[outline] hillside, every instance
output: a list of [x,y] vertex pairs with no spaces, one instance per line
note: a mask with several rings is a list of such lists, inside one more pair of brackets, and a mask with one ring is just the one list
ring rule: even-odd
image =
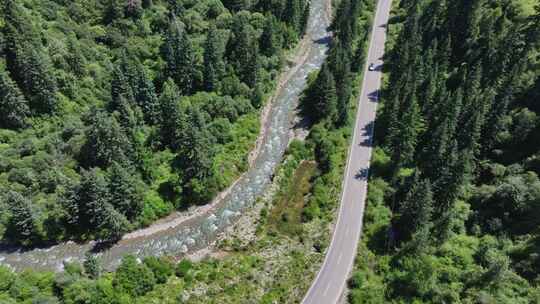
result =
[[393,39],[389,42],[391,50],[386,59],[387,84],[382,94],[382,107],[376,122],[377,147],[372,161],[374,172],[371,176],[363,239],[358,258],[357,269],[351,281],[350,303],[538,303],[540,296],[538,281],[540,271],[538,255],[540,215],[540,121],[539,117],[540,77],[540,5],[534,9],[530,1],[412,1],[397,3],[389,30]]
[[284,54],[295,45],[303,33],[309,5],[304,0],[293,0],[252,3],[248,1],[100,0],[83,1],[43,0],[6,0],[1,3],[0,28],[0,204],[0,234],[4,243],[24,245],[41,245],[67,240],[117,240],[126,232],[149,224],[173,211],[208,202],[247,168],[247,156],[259,131],[259,109],[273,89],[275,80],[284,63]]

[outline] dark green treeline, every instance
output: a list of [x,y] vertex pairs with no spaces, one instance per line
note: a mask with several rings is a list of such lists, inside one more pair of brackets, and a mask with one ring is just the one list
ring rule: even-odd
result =
[[283,65],[285,50],[292,48],[303,35],[309,12],[309,0],[246,1],[130,0],[21,1],[5,0],[0,5],[0,228],[3,241],[29,245],[48,243],[69,239],[89,239],[116,240],[125,232],[150,223],[174,210],[207,202],[246,168],[245,155],[257,132],[257,111],[273,88],[273,83]]
[[[376,125],[377,147],[374,158],[374,174],[370,186],[370,209],[366,217],[367,225],[378,232],[368,230],[365,243],[384,270],[361,266],[352,283],[357,290],[350,297],[352,303],[365,303],[370,294],[380,301],[427,303],[531,303],[538,301],[537,277],[540,272],[540,261],[537,257],[540,221],[540,185],[538,160],[540,156],[540,126],[538,101],[540,74],[538,59],[540,39],[540,5],[535,9],[526,1],[419,1],[409,0],[400,2],[389,28],[398,29],[399,35],[391,37],[391,51],[387,54],[385,69],[389,75]],[[369,281],[388,290],[377,296],[360,290]]]

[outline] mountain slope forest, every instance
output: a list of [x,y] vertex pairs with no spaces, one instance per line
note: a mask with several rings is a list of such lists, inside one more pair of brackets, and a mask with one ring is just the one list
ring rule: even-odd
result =
[[[357,96],[375,5],[373,0],[341,0],[335,7],[335,14],[331,28],[334,33],[328,56],[322,68],[309,76],[308,85],[301,100],[307,119],[311,122],[309,136],[304,140],[292,140],[282,163],[277,169],[274,180],[275,192],[258,200],[255,206],[246,212],[231,234],[214,248],[219,255],[194,262],[176,257],[144,257],[142,261],[131,255],[125,256],[118,268],[112,272],[107,272],[97,255],[88,254],[83,263],[65,261],[63,270],[57,273],[32,269],[15,272],[7,267],[0,266],[0,303],[99,304],[165,303],[169,304],[230,303],[299,303],[324,259],[324,252],[329,240],[331,223],[335,217],[339,194],[354,118]],[[247,227],[240,222],[246,220],[255,222]],[[249,213],[259,213],[252,217]]]
[[364,234],[355,272],[351,281],[350,303],[540,303],[540,137],[540,6],[533,1],[484,0],[462,1],[403,0],[396,7],[389,28],[390,37],[385,69],[388,76],[382,94],[382,107],[376,123],[376,147],[373,159],[373,172],[370,182]]
[[4,243],[38,245],[67,240],[117,240],[125,232],[148,224],[174,210],[208,202],[247,168],[247,156],[259,131],[259,109],[272,90],[288,49],[292,49],[303,34],[310,4],[304,0],[249,1],[184,0],[4,0],[1,5],[0,34],[0,234]]

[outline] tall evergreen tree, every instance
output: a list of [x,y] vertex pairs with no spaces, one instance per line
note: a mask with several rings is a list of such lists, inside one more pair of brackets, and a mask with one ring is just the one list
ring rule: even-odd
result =
[[304,3],[304,6],[300,20],[300,32],[299,32],[301,36],[304,36],[308,26],[309,18],[311,9],[311,5],[309,0]]
[[131,87],[134,93],[135,101],[138,106],[142,111],[144,118],[147,123],[155,123],[157,120],[157,106],[158,102],[156,92],[154,85],[152,81],[149,77],[147,72],[142,64],[138,63],[136,66],[136,81],[138,85]]
[[107,211],[107,204],[109,204],[109,193],[105,177],[96,168],[88,171],[83,171],[82,178],[80,183],[72,186],[63,202],[68,215],[67,221],[76,229],[83,232],[95,230],[103,222],[104,216]]
[[125,6],[125,16],[130,18],[137,19],[141,17],[143,12],[142,0],[127,0]]
[[434,207],[432,188],[429,180],[420,178],[420,175],[417,171],[408,191],[404,201],[400,203],[398,212],[399,216],[395,222],[394,226],[398,232],[398,238],[402,241],[409,241],[413,235],[419,232],[426,227],[428,228],[432,226],[431,219]]
[[128,78],[124,73],[123,67],[119,65],[116,65],[113,70],[111,82],[111,100],[108,106],[109,111],[115,111],[119,109],[124,101],[129,103],[133,103],[134,99],[134,95]]
[[103,20],[106,24],[110,24],[121,19],[125,17],[125,1],[123,0],[107,0],[105,4],[105,8],[104,13]]
[[87,63],[87,59],[85,57],[80,44],[77,40],[74,35],[70,35],[67,42],[67,47],[68,53],[66,57],[66,61],[68,64],[70,69],[73,74],[79,77],[83,76],[85,73],[85,67]]
[[6,0],[4,4],[4,11],[5,25],[3,29],[5,41],[6,66],[12,78],[19,86],[29,103],[31,110],[37,113],[43,113],[48,114],[54,112],[57,106],[56,94],[57,88],[56,80],[50,72],[52,69],[49,58],[45,52],[38,37],[37,31],[31,24],[22,8],[14,0]]
[[208,131],[206,119],[200,109],[195,106],[191,106],[188,110],[187,115],[188,119],[187,124],[185,129],[181,130],[181,133],[177,140],[179,141],[177,145],[180,147],[180,162],[182,167],[185,168],[184,173],[186,177],[190,178],[194,177],[202,179],[209,177],[212,160],[212,148],[213,136]]
[[419,105],[414,92],[408,99],[405,106],[406,107],[400,120],[397,124],[397,126],[392,129],[396,134],[389,135],[394,140],[390,144],[392,155],[392,159],[394,166],[394,175],[398,173],[399,169],[411,165],[414,159],[417,144],[420,133],[424,127],[424,124]]
[[84,166],[89,167],[99,166],[103,168],[108,166],[114,161],[122,163],[128,162],[133,157],[133,148],[129,140],[116,119],[104,112],[93,109],[87,117],[87,127],[85,131],[85,142],[82,148],[79,158]]
[[430,179],[434,180],[439,176],[440,172],[448,166],[447,160],[447,156],[452,154],[452,146],[455,139],[458,123],[463,101],[463,96],[460,89],[455,93],[453,99],[450,95],[440,96],[437,107],[437,113],[433,123],[429,126],[433,130],[430,132],[432,140],[426,139],[427,144],[423,147],[423,155],[421,164],[424,172]]
[[336,88],[334,78],[327,64],[324,64],[319,72],[317,77],[313,84],[311,84],[304,98],[304,104],[309,115],[313,118],[315,122],[320,120],[325,119],[332,123],[336,122],[338,116]]
[[204,86],[207,91],[213,91],[217,89],[219,84],[219,81],[223,76],[225,72],[225,65],[223,57],[224,55],[224,51],[222,48],[222,44],[220,36],[218,31],[214,25],[212,25],[209,30],[207,36],[204,51]]
[[330,53],[328,60],[331,66],[336,85],[337,105],[338,114],[335,122],[339,125],[343,125],[346,121],[348,116],[349,102],[352,95],[352,86],[351,63],[350,59],[352,52],[350,46],[344,45],[342,41],[339,40],[335,41]]
[[9,217],[6,229],[6,235],[10,241],[23,245],[27,245],[39,237],[38,221],[34,210],[32,210],[32,203],[26,198],[19,193],[14,191],[9,191],[6,195],[6,202],[9,213]]
[[142,186],[135,173],[133,168],[128,164],[121,164],[114,161],[109,170],[109,191],[111,194],[111,198],[110,202],[115,209],[125,216],[128,220],[133,220],[140,215],[144,206],[142,191]]
[[117,210],[109,203],[105,204],[101,214],[99,214],[100,218],[100,222],[98,226],[98,237],[102,240],[115,242],[120,240],[125,233],[130,230],[130,224],[126,217]]
[[201,203],[212,197],[213,193],[212,189],[204,187],[204,183],[212,176],[212,165],[215,152],[213,145],[215,139],[209,131],[206,120],[199,108],[195,106],[191,106],[188,110],[187,116],[188,118],[187,123],[181,132],[177,139],[178,152],[176,162],[183,175],[184,189],[184,193],[188,202],[193,203]]
[[279,27],[276,19],[274,15],[268,14],[270,15],[266,16],[264,27],[260,39],[260,45],[262,53],[266,56],[270,57],[276,54],[281,48],[282,43],[280,40],[281,37],[278,31]]
[[251,7],[251,0],[224,0],[223,3],[224,6],[230,10],[236,12],[249,9],[250,5]]
[[258,53],[259,53],[255,30],[245,21],[240,19],[235,22],[234,29],[239,29],[230,40],[228,47],[230,50],[229,60],[233,62],[236,73],[240,79],[250,87],[253,88],[258,81],[259,63]]
[[5,71],[0,71],[0,117],[2,118],[0,121],[0,128],[6,128],[15,129],[22,128],[26,126],[25,120],[29,114],[29,108],[26,100],[16,85]]
[[180,97],[178,94],[178,88],[172,79],[168,79],[164,84],[162,93],[158,100],[159,106],[159,131],[162,145],[173,148],[176,147],[177,132],[179,131],[179,124],[182,117],[182,113],[179,105]]
[[283,19],[291,28],[295,30],[296,33],[301,34],[301,20],[303,13],[303,0],[285,0],[286,4],[285,9],[283,13]]
[[99,259],[94,255],[89,252],[85,255],[85,259],[83,263],[84,270],[87,276],[88,275],[91,279],[96,279],[100,276],[101,272],[101,267]]
[[336,33],[337,39],[345,45],[351,45],[353,40],[353,30],[352,26],[351,19],[357,19],[352,16],[351,0],[342,0],[339,4],[337,9],[336,16],[333,21],[331,27]]
[[116,110],[112,114],[121,125],[125,134],[129,136],[133,135],[138,127],[142,124],[143,116],[141,112],[139,107],[131,102],[126,97],[126,95],[120,95],[117,101]]
[[191,41],[186,32],[183,24],[174,17],[170,21],[170,25],[165,37],[165,41],[161,48],[161,54],[166,63],[165,69],[163,72],[164,79],[170,78],[174,80],[178,87],[182,95],[188,95],[192,93],[194,88],[194,80],[197,73],[194,50]]

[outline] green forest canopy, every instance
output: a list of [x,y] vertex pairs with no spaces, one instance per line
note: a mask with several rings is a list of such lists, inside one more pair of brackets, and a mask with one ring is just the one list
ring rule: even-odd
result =
[[[301,299],[309,284],[306,277],[315,275],[314,261],[322,261],[329,232],[327,228],[334,217],[337,204],[353,120],[356,96],[375,5],[371,0],[350,1],[342,0],[338,5],[332,28],[335,34],[330,48],[329,57],[321,71],[310,74],[302,103],[307,119],[312,122],[310,136],[305,140],[293,140],[290,144],[283,163],[276,172],[278,189],[269,205],[265,203],[257,219],[255,237],[246,244],[241,244],[234,234],[218,246],[227,255],[219,259],[210,258],[193,264],[185,258],[178,263],[167,257],[148,257],[140,261],[132,256],[126,256],[115,272],[104,272],[98,257],[89,254],[82,264],[65,262],[63,272],[56,273],[27,270],[16,273],[5,267],[0,267],[0,303],[85,303],[92,304],[115,303],[206,303],[213,302],[225,303],[249,300],[264,303],[289,303]],[[313,112],[314,107],[319,107],[336,115],[323,115]],[[300,193],[296,183],[297,179],[302,179]],[[287,249],[274,254],[285,243]],[[171,91],[162,95],[175,94]],[[271,257],[267,256],[268,252],[273,252]]]
[[271,90],[284,60],[284,51],[293,47],[303,33],[309,4],[304,0],[251,1],[101,0],[6,0],[1,3],[0,29],[0,233],[3,242],[33,245],[72,239],[89,239],[116,240],[125,232],[150,223],[174,210],[208,202],[217,192],[230,184],[247,167],[246,156],[259,130],[257,110]]
[[385,69],[390,76],[382,95],[382,107],[376,123],[377,146],[373,160],[374,173],[370,181],[368,207],[365,219],[366,227],[357,270],[351,281],[352,291],[348,300],[355,303],[540,303],[538,282],[540,271],[540,117],[540,4],[535,7],[528,1],[493,1],[489,0],[457,1],[402,0],[390,24],[391,33],[400,33],[390,41],[391,50],[387,56]]

